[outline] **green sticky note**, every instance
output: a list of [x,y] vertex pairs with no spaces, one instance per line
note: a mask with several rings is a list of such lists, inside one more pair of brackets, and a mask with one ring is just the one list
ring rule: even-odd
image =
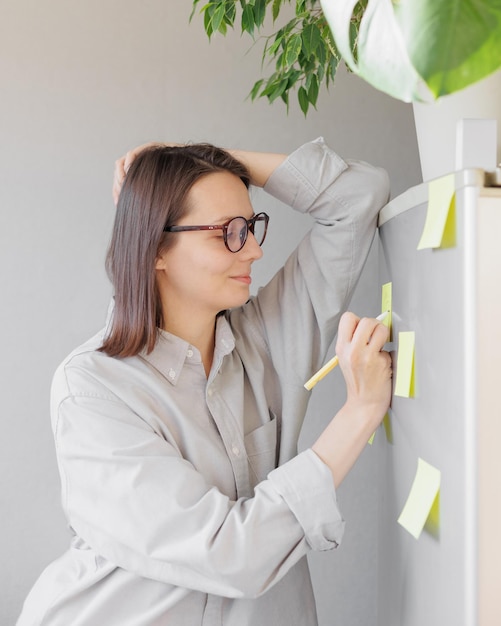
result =
[[415,389],[415,369],[414,364],[415,358],[415,333],[412,331],[407,331],[403,332],[399,332],[398,339],[398,345],[397,366],[394,395],[408,398],[414,397]]
[[382,285],[382,301],[381,312],[389,311],[389,313],[382,323],[389,328],[390,334],[389,341],[392,341],[392,283],[390,282]]
[[455,189],[455,178],[453,173],[435,180],[428,182],[428,202],[427,213],[424,228],[419,242],[417,248],[419,250],[427,248],[445,248],[455,246],[456,230]]
[[368,444],[371,445],[373,444],[374,439],[376,432],[374,432],[371,436],[369,440],[368,439]]
[[438,506],[439,498],[437,497],[439,493],[441,476],[440,471],[420,458],[419,459],[416,473],[408,498],[397,522],[403,527],[416,539],[418,539],[431,513],[436,517],[431,522],[434,528],[438,529],[439,520],[438,519],[439,510]]

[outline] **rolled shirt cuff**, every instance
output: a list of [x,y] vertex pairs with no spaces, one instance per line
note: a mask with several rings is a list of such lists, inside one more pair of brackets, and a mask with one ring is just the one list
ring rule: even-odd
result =
[[330,470],[312,450],[308,449],[298,455],[269,474],[268,478],[294,514],[304,531],[307,544],[312,550],[323,551],[335,548],[340,544],[343,536],[345,523],[338,507],[335,488]]

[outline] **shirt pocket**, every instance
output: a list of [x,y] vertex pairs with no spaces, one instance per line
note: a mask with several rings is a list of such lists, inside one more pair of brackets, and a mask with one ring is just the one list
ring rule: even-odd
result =
[[263,481],[271,471],[276,468],[277,458],[277,420],[275,415],[270,413],[271,418],[270,421],[245,435],[244,440],[247,455],[251,471],[257,480],[256,483]]

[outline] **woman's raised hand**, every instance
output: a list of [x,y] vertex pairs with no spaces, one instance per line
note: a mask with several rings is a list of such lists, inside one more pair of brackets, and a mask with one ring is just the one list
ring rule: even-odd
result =
[[[258,186],[263,187],[273,172],[286,158],[285,154],[257,152],[229,149],[227,151],[240,161],[248,168],[252,184]],[[112,193],[115,206],[118,202],[119,195],[122,187],[125,176],[130,166],[139,153],[144,149],[155,146],[180,146],[184,144],[176,143],[150,142],[141,145],[129,151],[115,162],[114,175]]]
[[130,166],[139,153],[148,148],[156,146],[177,146],[183,144],[173,143],[148,142],[130,150],[124,155],[115,161],[112,193],[115,206],[118,202],[118,200],[125,176]]

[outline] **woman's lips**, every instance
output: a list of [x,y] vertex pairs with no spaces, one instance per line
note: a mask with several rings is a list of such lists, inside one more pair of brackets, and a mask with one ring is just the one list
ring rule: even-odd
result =
[[251,284],[252,280],[250,275],[243,275],[241,276],[234,276],[232,277],[233,279],[243,283],[249,285]]

